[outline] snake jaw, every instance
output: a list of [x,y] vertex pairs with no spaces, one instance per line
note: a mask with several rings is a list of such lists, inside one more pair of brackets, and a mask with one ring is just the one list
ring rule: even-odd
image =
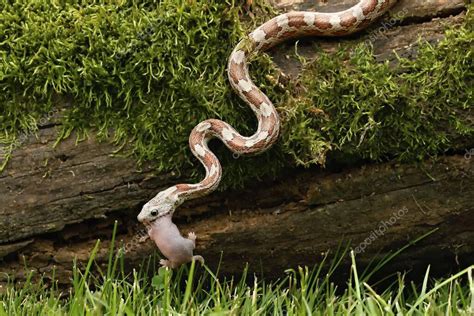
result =
[[181,202],[178,195],[176,186],[174,186],[158,193],[155,197],[145,204],[137,217],[138,221],[142,223],[146,226],[147,224],[150,225],[156,220],[164,216],[171,215],[173,214],[176,208]]

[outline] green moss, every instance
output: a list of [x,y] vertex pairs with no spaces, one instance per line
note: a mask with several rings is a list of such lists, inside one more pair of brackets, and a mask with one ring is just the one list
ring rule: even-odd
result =
[[[13,150],[16,138],[35,129],[38,121],[48,116],[58,95],[74,101],[62,118],[64,138],[74,130],[83,135],[92,130],[102,138],[129,145],[138,161],[154,160],[158,171],[178,171],[194,178],[203,176],[187,145],[188,134],[196,124],[207,118],[220,118],[230,123],[244,134],[252,134],[257,124],[248,107],[230,90],[225,71],[228,56],[235,45],[253,25],[267,18],[262,14],[255,19],[240,20],[242,3],[218,0],[204,1],[172,0],[136,2],[132,1],[113,2],[97,1],[85,5],[78,1],[60,2],[54,6],[43,0],[10,3],[0,0],[3,8],[0,17],[0,142]],[[447,32],[447,38],[436,48],[423,44],[416,61],[401,60],[397,69],[390,69],[388,65],[375,63],[370,50],[359,46],[351,55],[342,51],[337,57],[323,54],[316,62],[307,64],[298,85],[304,85],[306,92],[294,95],[286,91],[294,91],[294,84],[281,88],[274,79],[278,74],[267,56],[256,56],[250,68],[254,79],[277,105],[284,119],[282,139],[277,146],[261,156],[236,159],[218,142],[210,144],[221,158],[224,166],[224,186],[238,186],[247,180],[273,174],[289,165],[322,163],[330,150],[377,160],[395,157],[405,160],[416,159],[444,151],[456,136],[472,137],[473,127],[462,120],[461,110],[468,110],[472,102],[472,49],[469,45],[474,35],[467,22],[465,27]],[[448,127],[455,127],[456,135],[442,133]],[[260,6],[261,13],[274,14],[268,7]]]
[[372,49],[363,43],[350,51],[344,49],[335,55],[321,54],[315,61],[306,64],[298,85],[302,85],[304,93],[291,96],[285,102],[289,115],[286,123],[287,129],[283,136],[283,151],[290,154],[297,163],[305,165],[324,161],[326,151],[331,149],[339,151],[348,156],[374,160],[391,159],[395,158],[402,161],[413,161],[443,152],[453,147],[453,141],[462,137],[469,139],[474,137],[474,128],[471,111],[474,97],[473,32],[473,16],[469,13],[463,27],[447,31],[444,39],[436,47],[424,42],[418,47],[417,58],[413,60],[399,58],[394,68],[387,63],[375,63]]
[[[166,0],[155,4],[151,1],[138,5],[132,3],[116,4],[106,1],[82,5],[73,2],[52,7],[47,1],[26,1],[21,4],[5,4],[0,21],[0,88],[2,92],[0,99],[0,122],[5,142],[11,141],[11,137],[35,128],[36,124],[51,108],[55,94],[65,95],[74,100],[72,108],[67,111],[63,120],[65,137],[72,130],[85,131],[95,129],[101,137],[112,136],[117,143],[130,142],[138,160],[155,160],[159,170],[182,170],[186,167],[198,170],[187,145],[187,139],[192,128],[202,120],[215,117],[224,119],[248,134],[254,129],[255,123],[251,113],[232,92],[228,84],[225,69],[227,59],[232,49],[244,34],[239,18],[239,5],[223,1],[184,1]],[[260,74],[263,77],[271,71],[268,65]]]

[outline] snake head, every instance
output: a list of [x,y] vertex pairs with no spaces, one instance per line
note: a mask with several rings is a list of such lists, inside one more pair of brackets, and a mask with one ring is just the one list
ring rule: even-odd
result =
[[152,222],[159,218],[164,216],[173,214],[177,206],[179,206],[180,202],[177,192],[177,188],[174,186],[160,192],[152,199],[144,205],[141,211],[137,217],[138,221],[142,223],[147,226],[151,225]]

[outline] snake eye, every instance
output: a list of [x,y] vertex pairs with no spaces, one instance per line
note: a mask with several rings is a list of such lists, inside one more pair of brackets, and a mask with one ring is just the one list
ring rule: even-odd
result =
[[149,214],[152,214],[150,215],[154,217],[158,215],[158,211],[154,210]]

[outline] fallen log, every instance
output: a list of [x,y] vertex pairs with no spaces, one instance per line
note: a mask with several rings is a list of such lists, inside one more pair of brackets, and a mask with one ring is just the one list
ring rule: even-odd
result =
[[[413,164],[382,163],[351,168],[336,172],[316,170],[292,170],[288,176],[277,181],[260,183],[241,191],[218,193],[206,198],[188,203],[177,212],[176,220],[183,233],[194,231],[198,234],[198,246],[196,252],[204,256],[211,267],[216,268],[220,261],[222,274],[238,274],[247,262],[252,270],[274,277],[278,276],[285,268],[300,265],[313,265],[320,262],[328,251],[334,251],[342,243],[350,242],[362,267],[373,257],[386,255],[436,228],[436,232],[402,254],[396,262],[396,268],[415,269],[437,256],[435,269],[453,269],[473,263],[474,217],[474,187],[471,182],[474,177],[474,162],[462,154]],[[51,272],[54,266],[56,277],[66,282],[71,274],[71,261],[76,257],[81,263],[87,260],[97,238],[103,239],[97,258],[98,263],[106,264],[114,220],[118,222],[118,240],[127,248],[126,259],[131,266],[138,266],[146,255],[156,250],[152,242],[138,243],[136,236],[141,227],[135,223],[133,212],[114,212],[108,218],[89,220],[70,226],[58,233],[39,236],[23,245],[19,262],[27,262],[27,268],[40,272]],[[26,273],[22,263],[15,263],[17,257],[10,256],[2,265],[2,270],[21,279]]]

